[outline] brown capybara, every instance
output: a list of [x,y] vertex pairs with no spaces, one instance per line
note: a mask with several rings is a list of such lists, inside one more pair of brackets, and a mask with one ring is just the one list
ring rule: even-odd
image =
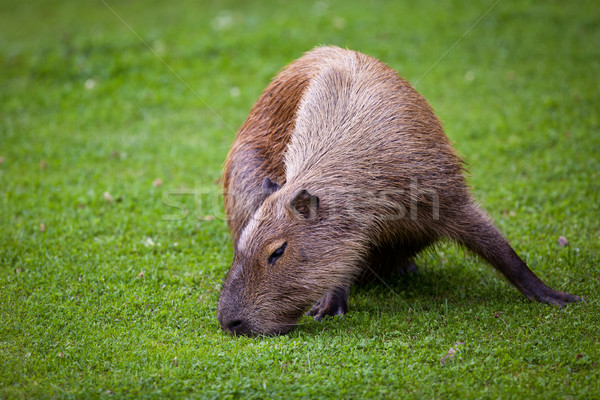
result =
[[333,47],[323,47],[312,50],[280,72],[259,98],[236,137],[225,163],[223,178],[225,205],[234,245],[234,259],[223,285],[218,305],[218,321],[223,329],[233,334],[258,335],[284,334],[291,331],[301,316],[313,305],[309,313],[317,319],[347,312],[349,286],[367,271],[377,275],[399,268],[410,268],[415,254],[442,238],[449,238],[477,254],[496,268],[529,299],[561,306],[578,300],[577,296],[551,289],[528,268],[473,199],[463,176],[463,163],[444,134],[440,122],[425,99],[394,71],[378,60],[360,53]]

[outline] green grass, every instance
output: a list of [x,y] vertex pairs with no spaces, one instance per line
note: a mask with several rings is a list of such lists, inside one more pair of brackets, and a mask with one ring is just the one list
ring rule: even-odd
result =
[[[114,9],[181,79],[177,78],[102,2],[4,1],[0,5],[0,256],[0,398],[295,398],[493,398],[588,399],[600,397],[600,271],[600,9],[595,2],[501,0],[462,38],[463,34],[492,6],[492,1],[450,2],[317,1],[313,2],[108,2]],[[419,256],[420,273],[389,284],[352,290],[349,315],[319,323],[306,318],[289,336],[270,338],[233,338],[221,331],[216,320],[217,293],[233,255],[216,181],[233,136],[261,91],[281,67],[320,43],[346,46],[380,58],[414,84],[438,112],[452,141],[470,166],[474,192],[530,267],[551,286],[584,296],[586,301],[560,309],[527,301],[484,263],[448,243]],[[568,248],[557,245],[559,234],[569,238]],[[451,348],[457,348],[455,356],[441,362]]]

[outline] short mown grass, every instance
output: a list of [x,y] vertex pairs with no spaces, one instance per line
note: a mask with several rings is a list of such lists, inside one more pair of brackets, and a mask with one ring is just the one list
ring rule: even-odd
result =
[[[319,0],[312,2],[215,2],[2,1],[0,10],[0,398],[370,398],[491,398],[588,399],[600,397],[600,269],[600,9],[595,2],[529,1],[409,2]],[[526,262],[549,286],[584,296],[586,301],[560,309],[527,301],[484,262],[446,242],[418,257],[420,272],[391,283],[352,289],[349,315],[318,322],[305,318],[291,335],[269,338],[234,338],[221,331],[216,320],[217,293],[233,256],[217,182],[229,146],[255,99],[280,68],[318,44],[333,44],[361,51],[381,59],[414,84],[438,112],[451,139],[470,167],[469,181],[479,199]],[[558,246],[558,236],[567,237],[569,246]]]

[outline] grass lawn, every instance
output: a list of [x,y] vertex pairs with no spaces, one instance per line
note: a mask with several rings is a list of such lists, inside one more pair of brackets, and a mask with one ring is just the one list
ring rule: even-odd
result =
[[[600,397],[600,17],[598,2],[487,0],[466,2],[321,0],[312,2],[150,1],[3,1],[0,11],[0,398],[348,398],[491,398],[588,399]],[[442,244],[418,257],[420,272],[392,283],[352,289],[348,316],[316,322],[307,317],[291,335],[271,338],[234,338],[221,331],[216,320],[217,293],[233,256],[217,180],[230,143],[261,91],[280,68],[318,44],[333,44],[358,50],[383,60],[416,86],[440,115],[447,133],[470,167],[469,181],[479,199],[525,261],[549,286],[586,297],[584,302],[560,308],[529,302],[482,261],[450,244]],[[568,238],[569,246],[558,246],[559,235]]]

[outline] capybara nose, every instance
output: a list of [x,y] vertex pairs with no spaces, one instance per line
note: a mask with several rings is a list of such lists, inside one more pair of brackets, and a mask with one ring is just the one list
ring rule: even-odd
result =
[[234,320],[233,320],[227,323],[227,330],[234,332],[238,331],[242,329],[243,324],[242,320],[238,319]]
[[230,319],[224,319],[221,323],[221,327],[228,332],[233,335],[249,335],[250,333],[249,327],[247,322],[242,319],[238,318],[234,318]]

